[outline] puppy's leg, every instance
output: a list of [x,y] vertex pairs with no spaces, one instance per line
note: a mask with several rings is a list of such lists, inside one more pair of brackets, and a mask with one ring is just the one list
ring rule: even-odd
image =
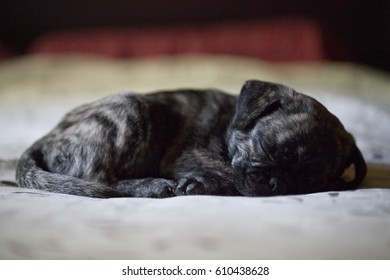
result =
[[186,151],[178,160],[177,168],[174,173],[175,180],[177,180],[178,184],[175,190],[175,195],[239,195],[237,191],[235,190],[232,170],[230,163],[217,154],[209,151],[205,149],[201,150],[196,150]]
[[114,188],[123,196],[130,197],[137,197],[158,198],[162,198],[171,197],[175,195],[174,190],[177,184],[177,183],[171,180],[160,178],[144,178],[140,179],[132,179],[119,181]]

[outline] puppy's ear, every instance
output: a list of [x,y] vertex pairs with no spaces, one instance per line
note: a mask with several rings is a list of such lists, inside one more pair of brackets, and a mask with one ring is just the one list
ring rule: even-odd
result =
[[231,124],[231,128],[239,130],[246,130],[253,126],[258,119],[274,112],[281,106],[281,101],[285,92],[289,90],[289,88],[281,85],[272,83],[255,80],[248,80],[243,86],[239,97],[235,115]]
[[352,153],[350,163],[354,165],[355,173],[354,179],[351,181],[347,183],[347,188],[351,189],[356,187],[362,182],[366,175],[367,171],[367,167],[364,159],[361,152],[356,145],[355,145]]

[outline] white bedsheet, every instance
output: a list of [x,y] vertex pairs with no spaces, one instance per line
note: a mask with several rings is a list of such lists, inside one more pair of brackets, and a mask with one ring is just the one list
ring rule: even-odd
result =
[[308,195],[264,198],[232,197],[180,197],[165,199],[133,199],[129,198],[109,199],[94,199],[4,187],[0,193],[0,213],[1,217],[0,240],[0,256],[4,258],[17,259],[277,259],[390,259],[390,190],[386,189],[357,190],[352,192],[332,193],[320,193]]

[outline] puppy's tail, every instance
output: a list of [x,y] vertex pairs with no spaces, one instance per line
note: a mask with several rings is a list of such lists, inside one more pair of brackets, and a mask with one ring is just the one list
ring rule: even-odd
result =
[[122,195],[116,190],[106,185],[94,182],[87,181],[74,177],[50,172],[46,170],[43,158],[43,153],[38,144],[38,142],[23,154],[18,162],[16,169],[16,180],[19,186],[20,187],[36,189],[67,194],[76,195],[99,198],[117,197]]
[[355,169],[355,175],[353,180],[347,183],[347,188],[351,188],[350,189],[358,187],[365,177],[367,172],[367,168],[366,163],[359,148],[355,145],[352,153],[351,160],[351,164],[353,164]]

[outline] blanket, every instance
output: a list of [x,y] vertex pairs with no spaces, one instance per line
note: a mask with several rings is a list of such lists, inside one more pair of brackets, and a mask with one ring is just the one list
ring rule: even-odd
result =
[[[306,259],[390,259],[390,80],[387,74],[359,65],[336,63],[308,64],[268,64],[261,61],[227,56],[174,56],[127,60],[113,60],[82,56],[41,56],[37,55],[7,60],[0,65],[0,259]],[[50,130],[69,109],[116,92],[131,91],[143,93],[163,89],[185,88],[218,88],[237,95],[243,83],[249,79],[260,79],[283,83],[316,98],[338,117],[354,136],[368,163],[368,175],[360,189],[353,191],[319,193],[303,195],[252,198],[244,197],[193,196],[158,199],[128,198],[97,199],[52,193],[12,186],[17,159],[27,147]],[[349,177],[354,170],[349,170],[345,176]]]

